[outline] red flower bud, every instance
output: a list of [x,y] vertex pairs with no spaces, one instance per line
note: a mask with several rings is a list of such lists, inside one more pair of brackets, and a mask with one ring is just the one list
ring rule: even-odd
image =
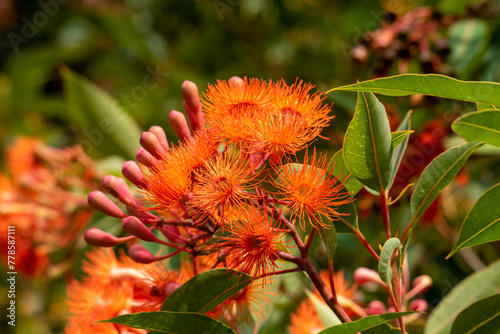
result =
[[170,125],[174,130],[181,140],[187,140],[191,135],[185,116],[181,112],[174,110],[172,110],[169,115],[168,120]]
[[149,168],[153,166],[155,164],[155,160],[153,156],[147,151],[142,147],[139,147],[136,152],[136,157],[137,161]]
[[102,179],[101,185],[106,191],[119,200],[123,203],[129,205],[136,205],[132,194],[125,180],[119,177],[116,177],[112,175],[107,175]]
[[123,163],[122,169],[122,173],[127,180],[128,180],[133,184],[138,187],[142,189],[147,187],[147,181],[139,166],[136,162],[131,160],[132,161],[127,161]]
[[160,159],[165,156],[166,156],[166,152],[163,148],[155,134],[154,134],[150,132],[143,132],[140,138],[140,142],[141,146],[153,156],[158,159]]
[[121,211],[119,207],[113,202],[103,193],[100,191],[94,191],[88,194],[88,203],[92,208],[105,214],[112,217],[119,218],[124,218],[128,216],[125,213]]
[[158,240],[152,231],[141,221],[136,217],[130,216],[123,219],[122,222],[123,229],[128,233],[142,240],[150,242],[155,242]]
[[133,237],[118,238],[108,233],[96,228],[90,228],[84,232],[84,238],[87,244],[94,246],[103,247],[113,247],[133,239]]

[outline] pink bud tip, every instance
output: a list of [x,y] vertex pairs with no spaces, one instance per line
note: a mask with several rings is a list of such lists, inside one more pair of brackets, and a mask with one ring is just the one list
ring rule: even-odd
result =
[[87,244],[94,246],[103,247],[113,247],[123,243],[132,239],[131,237],[118,238],[108,233],[96,228],[90,228],[84,232],[84,238]]
[[354,280],[358,285],[362,285],[370,282],[374,282],[379,284],[383,284],[383,283],[379,276],[377,272],[371,269],[363,267],[361,267],[356,269],[353,276],[354,276]]
[[433,282],[431,277],[427,275],[423,275],[419,276],[414,279],[412,284],[413,288],[415,288],[419,287],[420,293],[424,293],[425,292],[432,286]]
[[409,307],[411,311],[416,311],[423,312],[427,311],[428,307],[428,304],[425,300],[421,299],[416,299],[412,301],[411,300]]
[[100,191],[94,191],[88,194],[88,202],[91,207],[96,210],[106,214],[106,215],[117,218],[125,218],[127,215],[123,212],[120,209],[117,205],[108,198],[105,194]]
[[129,250],[128,254],[130,258],[136,262],[146,264],[159,260],[160,259],[156,257],[143,246],[139,244],[133,244],[129,249]]
[[187,140],[191,135],[185,116],[181,112],[174,110],[172,110],[169,115],[168,120],[170,125],[174,130],[181,140]]
[[128,180],[133,184],[139,188],[143,189],[147,187],[147,181],[141,170],[139,166],[136,162],[131,160],[132,161],[127,161],[123,163],[122,169],[122,173],[127,180]]
[[143,132],[140,138],[140,142],[141,146],[153,156],[158,159],[160,159],[165,156],[166,156],[166,152],[163,148],[155,134],[154,134],[150,132]]
[[243,89],[245,85],[245,81],[241,78],[237,76],[232,76],[228,81],[229,85],[233,87],[238,87],[241,89]]
[[164,287],[164,292],[167,297],[171,295],[175,290],[180,287],[180,284],[177,283],[173,281],[166,283]]
[[377,301],[373,301],[368,304],[368,308],[366,310],[369,315],[375,315],[385,313],[387,309],[386,308],[385,304],[380,301],[376,300]]
[[188,116],[189,122],[193,131],[197,131],[204,128],[204,121],[200,99],[198,90],[197,85],[192,82],[185,80],[181,87],[181,92],[184,100],[183,102],[183,106]]
[[168,150],[169,146],[167,138],[165,132],[162,127],[158,126],[151,126],[148,131],[154,134],[155,135],[162,146],[164,150]]
[[150,242],[154,242],[158,240],[154,234],[144,223],[140,221],[137,217],[130,216],[123,219],[122,222],[123,229],[128,233],[142,240]]
[[153,166],[155,164],[155,160],[153,156],[142,147],[139,147],[136,152],[136,157],[137,161],[149,168]]
[[101,185],[108,193],[115,197],[123,203],[129,205],[136,205],[132,194],[125,180],[119,177],[111,175],[107,175],[102,179]]

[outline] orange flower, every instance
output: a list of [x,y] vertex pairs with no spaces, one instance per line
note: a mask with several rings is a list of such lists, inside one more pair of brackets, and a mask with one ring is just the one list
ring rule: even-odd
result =
[[[311,224],[315,227],[321,226],[326,227],[321,218],[321,214],[330,219],[334,219],[333,216],[344,215],[336,211],[338,206],[348,203],[353,201],[346,192],[341,192],[344,188],[342,183],[328,170],[328,162],[325,155],[320,155],[317,159],[315,149],[313,155],[310,159],[306,151],[303,164],[293,163],[289,158],[286,164],[280,166],[274,167],[279,176],[279,182],[275,180],[272,182],[281,190],[280,194],[283,196],[283,200],[289,202],[293,216],[297,218],[307,217]],[[304,229],[303,219],[300,219],[302,229]]]
[[192,172],[199,167],[217,151],[217,146],[215,142],[208,138],[206,133],[202,132],[176,146],[172,147],[166,156],[159,160],[150,168],[150,172],[147,176],[147,187],[143,192],[146,196],[146,201],[155,205],[153,209],[162,212],[166,212],[182,199],[187,199],[187,194],[192,182]]
[[272,218],[267,215],[267,211],[263,211],[256,208],[249,208],[244,214],[247,218],[231,223],[229,228],[230,236],[220,236],[221,243],[216,247],[220,249],[223,254],[227,254],[226,261],[227,266],[232,269],[249,274],[256,278],[264,274],[269,274],[275,271],[277,267],[276,262],[279,258],[278,253],[279,249],[280,239],[284,233],[274,228]]
[[315,86],[309,83],[305,84],[297,79],[295,83],[289,86],[288,86],[283,79],[279,84],[280,86],[280,90],[274,102],[275,105],[281,112],[298,116],[306,120],[308,126],[312,128],[319,128],[321,129],[327,126],[333,117],[328,115],[331,109],[328,105],[322,105],[322,103],[325,98],[324,94],[317,92],[311,95],[309,92]]
[[288,328],[289,334],[315,334],[325,329],[325,327],[322,322],[315,308],[310,299],[305,299],[299,306],[295,312],[291,316],[291,323]]
[[[224,219],[226,211],[236,207],[249,200],[254,199],[256,195],[248,192],[259,183],[254,181],[258,174],[252,175],[253,170],[244,156],[232,150],[217,155],[212,159],[206,161],[196,174],[196,183],[193,187],[194,199],[189,203],[202,213],[209,214],[213,216],[219,216]],[[219,224],[225,224],[221,220]]]

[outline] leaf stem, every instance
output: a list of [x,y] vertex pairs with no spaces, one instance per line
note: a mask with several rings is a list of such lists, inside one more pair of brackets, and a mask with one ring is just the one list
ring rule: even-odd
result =
[[387,194],[382,189],[379,194],[381,208],[382,214],[383,223],[386,235],[387,240],[391,238],[390,221],[388,209]]

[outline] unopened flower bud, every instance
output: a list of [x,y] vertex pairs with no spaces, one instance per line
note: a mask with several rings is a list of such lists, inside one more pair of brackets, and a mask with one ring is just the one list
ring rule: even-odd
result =
[[229,86],[233,87],[231,88],[235,88],[237,87],[241,89],[239,90],[243,90],[245,86],[245,81],[241,78],[237,76],[232,76],[228,81]]
[[180,235],[180,233],[178,227],[174,225],[164,225],[160,230],[162,233],[170,242],[177,243],[181,242],[182,241],[178,238],[175,237]]
[[183,97],[183,106],[188,116],[189,122],[193,131],[194,132],[200,130],[204,128],[204,121],[198,88],[195,83],[185,80],[181,87],[181,93]]
[[130,216],[123,219],[122,222],[123,229],[128,233],[142,240],[150,242],[154,242],[158,240],[152,231],[141,221],[136,217]]
[[94,246],[103,247],[113,247],[123,243],[134,238],[131,237],[118,238],[112,235],[97,228],[90,228],[84,232],[84,238],[87,244]]
[[409,307],[411,311],[416,311],[423,312],[427,311],[428,307],[428,303],[425,300],[421,299],[416,299],[411,301]]
[[140,219],[146,219],[150,220],[147,222],[159,222],[161,218],[159,218],[153,214],[147,211],[143,211],[135,207],[130,206],[126,206],[127,210],[128,213],[132,216],[134,216]]
[[154,262],[158,260],[160,260],[156,257],[143,246],[139,244],[133,244],[129,249],[128,254],[130,258],[136,262],[146,264]]
[[358,285],[362,285],[370,282],[374,282],[380,284],[384,284],[379,275],[377,272],[371,269],[363,267],[361,267],[356,269],[353,276],[354,276],[354,280]]
[[127,215],[123,212],[120,209],[117,205],[108,198],[105,194],[100,191],[94,191],[88,194],[88,203],[90,207],[107,215],[112,217],[119,218],[125,218]]
[[162,127],[158,126],[151,126],[148,131],[154,134],[155,135],[162,146],[164,150],[168,150],[169,146],[167,138],[165,132]]
[[376,300],[369,303],[367,308],[366,311],[369,315],[376,315],[385,313],[387,310],[387,309],[384,303],[380,301]]
[[174,110],[172,110],[169,115],[168,120],[170,125],[174,130],[181,140],[187,140],[191,135],[185,116],[181,112]]
[[408,299],[410,299],[414,298],[417,294],[421,293],[425,293],[431,287],[433,282],[431,277],[427,275],[423,275],[416,277],[413,281],[412,286],[413,288],[407,293],[405,297]]
[[119,177],[111,175],[107,175],[102,179],[101,185],[107,192],[119,200],[123,203],[129,205],[136,205],[132,194],[125,180]]
[[122,169],[122,173],[127,180],[128,180],[133,184],[139,188],[143,189],[147,187],[147,181],[138,164],[134,161],[130,160],[123,163]]
[[155,164],[155,160],[153,156],[142,147],[139,147],[136,152],[136,157],[137,161],[149,168],[153,166]]
[[164,292],[167,297],[171,295],[175,290],[180,287],[180,284],[179,284],[175,282],[171,281],[171,282],[166,283],[164,287]]
[[166,156],[166,152],[160,143],[160,142],[156,136],[156,135],[150,132],[143,132],[140,138],[140,142],[141,146],[153,156],[158,159],[160,159],[165,156]]

